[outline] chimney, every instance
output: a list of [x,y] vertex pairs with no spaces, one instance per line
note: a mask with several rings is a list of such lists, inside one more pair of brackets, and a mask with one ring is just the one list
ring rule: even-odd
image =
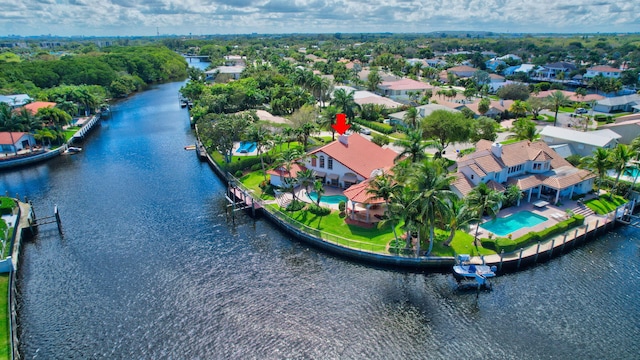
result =
[[348,146],[348,135],[344,134],[342,135],[340,135],[338,139],[340,143],[344,144],[344,145]]
[[492,154],[498,158],[501,158],[502,152],[502,144],[496,142],[492,144],[491,149]]

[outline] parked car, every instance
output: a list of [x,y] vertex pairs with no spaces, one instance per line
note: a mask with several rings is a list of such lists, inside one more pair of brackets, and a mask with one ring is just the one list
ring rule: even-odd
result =
[[369,135],[371,134],[371,130],[368,128],[363,127],[360,129],[360,133],[365,135]]
[[575,113],[578,114],[584,114],[588,112],[585,108],[577,108],[576,110],[575,108]]

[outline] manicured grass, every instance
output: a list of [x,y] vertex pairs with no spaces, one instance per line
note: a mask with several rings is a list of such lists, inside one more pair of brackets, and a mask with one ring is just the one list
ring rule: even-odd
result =
[[[497,253],[492,250],[483,248],[482,246],[478,246],[478,250],[473,244],[474,240],[473,236],[463,231],[458,230],[456,232],[449,248],[442,245],[443,241],[436,241],[431,255],[436,256],[454,256],[457,254],[470,254],[471,256],[482,255],[489,255]],[[447,239],[449,233],[438,229],[437,232],[443,234],[437,238]]]
[[608,195],[602,195],[597,199],[592,199],[585,202],[584,204],[592,210],[597,214],[602,215],[609,213],[615,210],[619,206],[627,202],[625,198],[615,195],[611,197],[607,194]]
[[0,275],[0,359],[11,359],[10,338],[8,304],[8,296],[9,276],[8,272]]
[[[260,194],[260,199],[267,200],[271,200],[275,199],[273,196],[263,193],[261,188],[258,185],[264,181],[264,177],[261,170],[249,173],[243,176],[240,180],[244,186],[254,191],[254,194]],[[268,175],[267,180],[268,182]]]
[[514,139],[511,139],[503,141],[500,143],[504,145],[515,143],[520,141],[522,140]]
[[629,112],[620,112],[622,113],[616,113],[611,115],[615,118],[617,118],[623,116],[629,115],[633,113]]

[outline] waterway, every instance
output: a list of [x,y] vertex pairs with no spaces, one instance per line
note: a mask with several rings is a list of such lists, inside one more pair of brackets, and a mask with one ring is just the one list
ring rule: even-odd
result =
[[0,191],[32,198],[39,216],[50,215],[57,203],[63,220],[64,238],[58,237],[55,228],[44,228],[34,240],[25,244],[18,280],[20,349],[25,358],[62,359],[85,358],[322,359],[513,359],[585,358],[636,359],[640,350],[640,237],[637,229],[622,228],[565,255],[524,271],[495,278],[491,292],[459,291],[452,275],[399,272],[372,268],[323,253],[293,239],[267,221],[238,214],[234,225],[226,215],[223,186],[209,168],[183,147],[194,142],[185,110],[179,107],[177,92],[182,83],[165,83],[113,106],[113,115],[86,138],[81,154],[59,158],[33,167],[0,173]]

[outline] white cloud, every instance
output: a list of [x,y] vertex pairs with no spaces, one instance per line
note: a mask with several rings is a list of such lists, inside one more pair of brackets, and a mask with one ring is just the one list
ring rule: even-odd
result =
[[157,26],[162,34],[189,34],[259,33],[374,32],[426,32],[444,30],[515,32],[639,32],[640,28],[637,15],[640,11],[640,1],[617,2],[606,0],[589,3],[582,0],[565,0],[560,4],[555,0],[433,0],[429,1],[403,0],[340,1],[334,0],[211,0],[205,1],[183,0],[28,0],[10,3],[6,0],[0,0],[0,34],[39,35],[43,34],[100,36],[129,35],[155,35]]

